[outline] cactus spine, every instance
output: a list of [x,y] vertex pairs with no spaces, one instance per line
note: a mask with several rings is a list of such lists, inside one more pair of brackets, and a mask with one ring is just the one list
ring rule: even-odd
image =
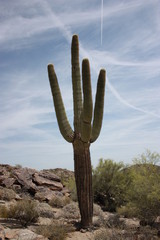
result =
[[[85,58],[82,62],[82,88],[81,85],[81,78],[79,62],[79,43],[77,35],[73,35],[72,39],[71,52],[72,76],[73,97],[74,109],[74,132],[69,123],[66,115],[64,106],[59,87],[56,74],[54,70],[54,66],[51,64],[48,65],[48,73],[53,99],[55,110],[60,131],[65,140],[73,144],[74,156],[74,165],[77,193],[79,205],[81,216],[81,223],[82,227],[88,227],[92,225],[93,209],[92,182],[92,172],[90,154],[90,144],[94,142],[99,136],[102,124],[104,103],[105,85],[105,78],[106,73],[104,69],[100,70],[98,79],[96,97],[94,111],[93,124],[92,121],[93,110],[92,95],[91,84],[90,69],[89,60]],[[82,95],[82,89],[83,91],[83,98]]]

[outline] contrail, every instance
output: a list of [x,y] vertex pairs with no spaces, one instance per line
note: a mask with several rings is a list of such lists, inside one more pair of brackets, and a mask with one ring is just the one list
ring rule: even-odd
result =
[[[160,116],[156,114],[149,111],[144,110],[135,106],[131,104],[122,97],[121,96],[116,90],[113,86],[109,81],[107,77],[106,81],[108,88],[116,98],[117,100],[126,106],[130,108],[145,114],[159,118],[160,118]],[[53,11],[51,11],[50,6],[49,8],[48,4],[45,4],[46,9],[53,19],[53,21],[56,21],[59,29],[63,32],[62,33],[70,45],[70,41],[72,37],[72,34],[70,30],[66,28],[65,24],[59,19]],[[80,42],[80,53],[82,57],[90,56],[89,57],[92,62],[92,65],[93,69],[96,73],[97,75],[99,74],[99,70],[97,65],[95,64],[93,59],[92,58],[82,45]],[[102,1],[102,9],[103,7],[103,0]],[[101,30],[103,26],[104,25],[101,25]],[[102,38],[101,39],[101,44],[102,42]],[[101,16],[103,17],[103,13]],[[100,35],[102,36],[102,34]]]
[[102,46],[103,34],[103,0],[101,2],[101,44]]
[[160,118],[160,117],[159,115],[146,110],[142,109],[131,104],[122,97],[121,96],[112,85],[109,81],[107,77],[106,79],[107,81],[107,85],[110,90],[112,93],[119,101],[120,102],[129,107],[130,108],[134,109],[135,110],[146,114],[149,115],[159,118]]

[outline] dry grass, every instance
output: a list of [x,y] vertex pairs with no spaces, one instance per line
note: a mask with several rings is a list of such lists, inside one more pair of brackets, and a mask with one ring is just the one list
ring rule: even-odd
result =
[[80,214],[78,206],[78,204],[74,202],[73,202],[69,204],[64,207],[63,206],[62,213],[62,217],[66,219],[78,219],[80,218]]
[[8,218],[8,210],[6,206],[5,205],[1,205],[3,206],[0,206],[0,218]]
[[16,194],[12,189],[2,188],[4,189],[0,189],[0,198],[1,200],[10,201],[14,199],[15,199],[16,195]]
[[71,201],[69,197],[67,197],[56,196],[54,197],[49,201],[49,205],[53,207],[62,208],[71,202]]
[[45,237],[46,237],[51,240],[62,240],[66,239],[68,233],[73,231],[73,228],[71,226],[62,224],[57,224],[53,222],[52,223],[48,225],[44,225],[37,228],[36,231],[39,234],[44,236]]
[[36,203],[37,202],[26,199],[21,201],[15,204],[11,205],[7,211],[7,218],[11,218],[16,219],[21,223],[21,225],[25,227],[32,223],[35,223],[38,219],[39,216],[37,211],[36,208]]

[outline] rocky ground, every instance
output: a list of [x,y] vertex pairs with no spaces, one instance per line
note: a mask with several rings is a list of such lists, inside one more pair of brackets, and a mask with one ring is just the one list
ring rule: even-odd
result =
[[[151,227],[140,227],[138,219],[127,219],[107,212],[103,212],[98,205],[94,205],[94,227],[87,231],[83,229],[78,229],[78,224],[80,217],[78,205],[70,199],[70,191],[66,188],[65,183],[69,178],[73,178],[74,174],[70,171],[62,169],[46,170],[38,171],[33,169],[18,167],[12,167],[8,165],[0,165],[0,240],[45,240],[49,239],[54,240],[60,239],[53,236],[57,231],[62,232],[61,227],[64,228],[69,226],[68,234],[66,238],[68,240],[93,240],[91,239],[100,240],[119,239],[146,240],[159,239],[157,235],[158,231],[157,229],[151,229]],[[21,223],[19,219],[9,218],[5,216],[5,209],[10,209],[11,206],[22,203],[25,199],[30,201],[34,201],[38,215],[37,221],[25,227]],[[52,237],[47,237],[46,231],[53,232]],[[49,230],[45,230],[47,226]]]

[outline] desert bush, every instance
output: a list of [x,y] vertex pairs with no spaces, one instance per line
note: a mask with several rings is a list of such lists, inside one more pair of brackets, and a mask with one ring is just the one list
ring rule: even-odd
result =
[[35,206],[37,213],[38,211],[38,215],[41,217],[49,218],[53,218],[54,216],[54,212],[51,206],[47,203],[43,202],[38,202],[37,200],[36,204],[36,208]]
[[134,165],[130,168],[130,172],[132,177],[132,181],[130,187],[127,192],[127,198],[128,202],[125,207],[120,210],[122,213],[125,209],[125,214],[129,216],[137,217],[142,221],[150,222],[154,222],[156,218],[160,215],[160,167],[156,165],[157,161],[160,160],[160,155],[157,153],[152,153],[148,150],[139,157],[134,159]]
[[106,226],[110,227],[108,228],[114,228],[112,227],[116,228],[123,229],[125,228],[125,224],[123,218],[122,220],[118,214],[114,214],[114,215],[109,216],[107,221]]
[[0,218],[8,218],[8,209],[5,205],[1,205],[0,208]]
[[30,200],[26,199],[21,201],[13,205],[11,205],[8,211],[8,216],[9,218],[13,218],[19,220],[23,227],[24,225],[25,227],[32,223],[35,223],[38,219],[39,216],[37,211],[36,209],[36,205],[35,201]]
[[123,239],[130,240],[137,240],[135,239],[144,240],[151,240],[158,239],[156,235],[156,231],[150,229],[142,228],[141,228],[137,230],[129,230],[131,231],[125,230],[118,230],[115,228],[111,229],[103,229],[95,234],[94,240],[125,240]]
[[63,184],[69,189],[70,193],[70,197],[72,200],[73,201],[77,202],[78,201],[77,198],[77,192],[76,187],[75,178],[71,177],[67,180],[69,181],[67,181]]
[[64,197],[60,196],[55,196],[49,201],[49,205],[53,207],[61,208],[70,203],[71,201],[69,197],[62,196]]
[[123,163],[116,163],[109,159],[105,160],[101,159],[99,162],[98,166],[94,169],[93,170],[93,186],[94,198],[95,202],[102,206],[104,210],[111,211],[111,212],[116,211],[116,208],[122,205],[123,203],[124,205],[126,192],[130,182],[130,178],[129,174],[123,171],[125,167]]
[[78,206],[78,204],[74,202],[73,202],[69,204],[67,204],[67,205],[63,207],[62,212],[62,217],[66,218],[67,219],[76,219],[80,218],[80,214]]
[[136,213],[137,210],[135,206],[134,206],[130,203],[128,203],[124,206],[119,207],[121,208],[117,208],[117,212],[119,215],[123,215],[125,218],[129,218],[136,217],[137,214]]
[[1,200],[10,201],[14,199],[15,199],[16,195],[16,193],[11,189],[4,188],[0,189],[0,198]]
[[44,236],[45,237],[46,237],[51,240],[62,240],[66,239],[68,233],[74,230],[70,227],[72,226],[61,224],[55,224],[53,221],[51,224],[47,225],[39,226],[36,231],[39,234]]
[[[120,233],[122,232],[117,232],[117,230],[114,230],[110,231],[106,229],[104,229],[100,231],[95,234],[94,240],[122,240],[126,239],[124,235],[125,234]],[[136,238],[131,238],[129,238],[133,240],[134,239]],[[131,236],[133,237],[133,235]]]

